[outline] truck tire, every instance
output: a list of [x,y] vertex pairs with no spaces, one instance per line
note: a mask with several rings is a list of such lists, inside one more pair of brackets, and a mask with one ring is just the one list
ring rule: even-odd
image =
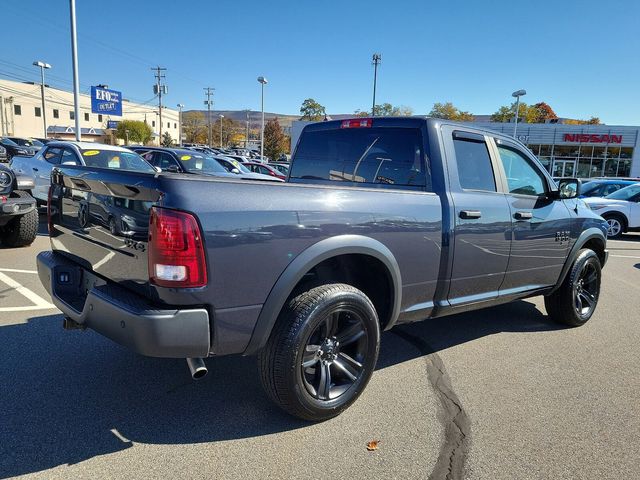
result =
[[360,395],[372,376],[377,360],[380,342],[380,326],[375,307],[365,294],[352,286],[344,284],[328,284],[313,288],[290,299],[281,312],[267,343],[257,357],[262,384],[268,396],[285,411],[304,420],[323,421],[338,415],[352,404]]
[[553,293],[545,298],[545,307],[550,318],[557,322],[574,327],[583,325],[590,319],[596,308],[600,293],[601,279],[601,266],[599,258],[593,250],[581,248],[571,268],[560,287]]
[[38,227],[38,211],[35,209],[14,219],[7,225],[6,234],[3,240],[4,245],[11,247],[21,247],[30,245],[36,238]]
[[602,217],[607,221],[607,238],[616,239],[620,238],[626,229],[626,221],[623,215],[615,214],[606,214]]

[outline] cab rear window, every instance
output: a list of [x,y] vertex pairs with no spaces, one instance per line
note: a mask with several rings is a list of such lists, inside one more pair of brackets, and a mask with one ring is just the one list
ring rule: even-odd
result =
[[375,128],[338,129],[307,131],[303,132],[297,147],[291,168],[290,179],[300,179],[339,182],[364,186],[377,186],[391,188],[402,188],[431,189],[431,181],[423,148],[421,130],[412,128],[373,127]]

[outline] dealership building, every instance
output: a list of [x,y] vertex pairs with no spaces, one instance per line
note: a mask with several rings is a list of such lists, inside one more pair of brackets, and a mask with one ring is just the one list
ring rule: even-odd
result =
[[[73,92],[45,86],[45,98],[47,131],[45,136],[42,107],[41,88],[39,83],[21,82],[0,79],[0,136],[7,136],[33,138],[51,138],[67,140],[75,140],[75,123]],[[122,115],[92,112],[92,97],[88,94],[80,94],[80,123],[82,140],[113,144],[124,142],[115,138],[115,129],[119,120],[133,120],[144,121],[150,126],[153,133],[152,142],[158,144],[160,140],[160,122],[157,105],[152,105],[132,102],[121,98]],[[179,135],[179,114],[177,110],[162,107],[162,133],[168,132],[176,142]]]
[[[531,150],[554,177],[577,177],[581,178],[604,177],[640,177],[640,126],[576,125],[560,123],[535,124],[521,123],[517,125],[517,138]],[[470,126],[484,128],[512,136],[514,132],[514,123],[480,122],[471,122]],[[294,121],[292,125],[292,146],[295,146],[303,127],[310,122]],[[333,118],[342,118],[346,115],[337,115]]]

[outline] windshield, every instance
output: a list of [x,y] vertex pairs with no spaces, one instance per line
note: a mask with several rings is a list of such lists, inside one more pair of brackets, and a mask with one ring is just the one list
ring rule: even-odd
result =
[[85,149],[81,151],[86,166],[92,167],[116,169],[149,173],[157,173],[154,168],[137,154],[129,151],[89,149]]
[[192,173],[203,173],[207,174],[214,173],[228,173],[226,169],[212,157],[206,156],[199,154],[192,153],[192,154],[178,156],[182,165],[185,170]]
[[609,199],[624,200],[628,200],[636,195],[640,194],[640,184],[635,184],[621,189],[611,194],[606,196],[605,198]]
[[584,184],[583,184],[581,188],[581,194],[583,195],[587,195],[591,193],[597,189],[600,185],[599,183],[595,182],[588,182]]
[[39,142],[27,139],[17,138],[11,138],[12,141],[16,144],[20,146],[32,147],[35,146],[41,146],[43,145]]
[[2,145],[15,146],[20,146],[8,138],[2,138],[1,140],[0,138],[0,143],[4,144]]
[[232,165],[234,169],[235,168],[237,169],[242,173],[251,173],[251,172],[248,168],[238,161],[234,159],[229,157],[225,157],[225,158],[220,160],[225,161]]

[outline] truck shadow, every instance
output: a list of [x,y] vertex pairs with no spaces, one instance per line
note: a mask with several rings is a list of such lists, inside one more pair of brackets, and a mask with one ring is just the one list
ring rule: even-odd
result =
[[[204,443],[260,436],[304,427],[309,424],[284,414],[269,401],[261,389],[254,358],[230,357],[208,360],[210,374],[203,380],[193,383],[183,360],[154,359],[138,356],[90,331],[63,332],[61,328],[62,315],[32,317],[28,322],[0,327],[0,426],[0,479],[46,470],[60,465],[77,463],[132,447],[133,443],[166,444]],[[506,331],[527,333],[558,329],[533,304],[523,301],[477,312],[399,327],[406,333],[422,338],[435,352],[488,335]],[[423,354],[392,333],[384,333],[378,369],[387,368]]]

